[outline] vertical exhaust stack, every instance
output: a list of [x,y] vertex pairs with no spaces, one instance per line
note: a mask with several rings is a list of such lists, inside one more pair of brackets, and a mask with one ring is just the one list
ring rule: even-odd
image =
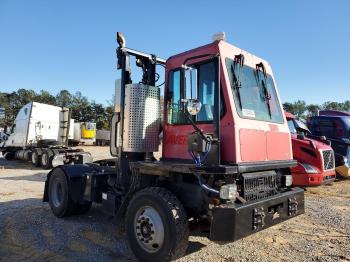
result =
[[69,109],[64,107],[62,107],[59,118],[59,135],[58,140],[61,144],[62,145],[68,146],[68,142],[70,123],[71,113]]

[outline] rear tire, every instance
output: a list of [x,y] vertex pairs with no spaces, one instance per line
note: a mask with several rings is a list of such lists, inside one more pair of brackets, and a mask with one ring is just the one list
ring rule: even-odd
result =
[[45,149],[41,157],[41,164],[44,169],[50,169],[54,166],[52,166],[52,162],[54,155],[53,151],[49,149]]
[[33,149],[31,156],[31,161],[32,165],[36,167],[40,167],[41,163],[41,150],[37,148]]
[[169,261],[183,256],[187,250],[188,244],[189,231],[187,217],[185,210],[180,201],[169,191],[163,188],[157,187],[150,187],[137,192],[130,201],[126,216],[126,230],[130,246],[137,259],[144,261]]
[[5,159],[5,160],[9,161],[14,159],[14,154],[11,152],[5,152],[7,153],[3,153],[5,154],[3,155]]
[[55,168],[52,172],[50,178],[48,192],[49,200],[49,204],[53,213],[57,217],[64,217],[70,215],[74,209],[74,203],[70,196],[69,188],[67,178],[62,169],[60,168]]

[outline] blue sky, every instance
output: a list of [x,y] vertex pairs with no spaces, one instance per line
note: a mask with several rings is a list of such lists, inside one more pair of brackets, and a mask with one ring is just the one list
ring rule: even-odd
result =
[[226,32],[227,41],[269,61],[272,66],[283,102],[302,99],[309,103],[322,103],[328,100],[339,101],[350,99],[349,87],[350,75],[349,65],[350,59],[350,1],[344,0],[322,1],[280,1],[276,0],[266,1],[134,1],[33,1],[0,0],[0,91],[8,92],[23,88],[38,90],[44,89],[56,94],[63,88],[73,92],[80,91],[90,99],[103,103],[110,99],[114,91],[114,80],[119,76],[115,66],[116,31],[122,31],[127,39],[127,46],[138,50],[156,54],[164,58],[175,54],[210,42],[213,34],[220,31]]

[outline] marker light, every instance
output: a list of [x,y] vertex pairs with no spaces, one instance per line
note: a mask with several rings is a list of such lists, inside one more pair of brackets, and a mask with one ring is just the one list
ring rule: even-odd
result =
[[226,40],[226,36],[225,32],[220,32],[215,34],[214,34],[212,38],[213,38],[213,41],[220,41],[220,40],[224,41]]

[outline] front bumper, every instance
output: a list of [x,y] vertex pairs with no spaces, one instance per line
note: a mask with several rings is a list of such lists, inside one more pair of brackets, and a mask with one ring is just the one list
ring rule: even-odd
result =
[[220,206],[213,209],[213,217],[210,232],[210,239],[213,241],[235,241],[242,238],[299,215],[304,213],[304,190],[300,188],[294,188],[289,191],[274,196],[267,199],[255,201],[243,204],[229,204]]

